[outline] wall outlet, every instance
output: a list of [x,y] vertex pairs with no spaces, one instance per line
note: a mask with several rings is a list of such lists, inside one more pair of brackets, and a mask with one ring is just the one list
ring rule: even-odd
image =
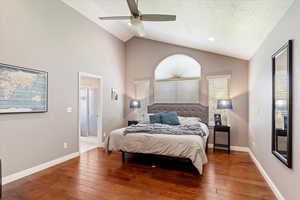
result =
[[72,112],[72,107],[67,107],[67,112],[70,113]]
[[64,145],[64,149],[67,149],[68,147],[68,143],[64,142],[63,147]]

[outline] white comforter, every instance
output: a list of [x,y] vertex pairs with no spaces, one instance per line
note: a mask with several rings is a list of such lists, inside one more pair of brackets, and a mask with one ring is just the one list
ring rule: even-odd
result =
[[124,135],[123,132],[125,128],[119,129],[112,131],[110,135],[106,141],[106,146],[107,150],[112,151],[117,151],[121,150],[127,152],[138,153],[153,154],[184,158],[188,158],[192,161],[193,165],[197,168],[201,175],[203,170],[203,165],[207,163],[207,159],[205,149],[206,143],[209,133],[208,127],[205,124],[201,123],[202,128],[206,132],[206,136],[204,137],[193,135],[176,135],[154,134],[141,133]]

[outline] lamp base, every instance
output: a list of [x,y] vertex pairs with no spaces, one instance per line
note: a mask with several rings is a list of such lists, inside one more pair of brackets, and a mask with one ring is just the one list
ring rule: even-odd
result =
[[227,113],[225,114],[224,114],[222,119],[224,127],[225,126],[230,126],[230,121],[228,115],[227,117]]

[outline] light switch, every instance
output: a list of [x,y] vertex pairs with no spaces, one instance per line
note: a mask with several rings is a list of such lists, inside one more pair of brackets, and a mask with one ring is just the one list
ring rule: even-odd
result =
[[67,107],[67,112],[70,113],[72,112],[72,107]]

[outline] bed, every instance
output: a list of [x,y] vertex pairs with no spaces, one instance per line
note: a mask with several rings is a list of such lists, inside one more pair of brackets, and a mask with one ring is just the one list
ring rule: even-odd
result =
[[209,132],[207,125],[208,117],[208,107],[198,104],[153,104],[148,107],[148,113],[169,112],[173,111],[177,112],[178,116],[187,117],[196,117],[201,119],[201,123],[199,120],[198,122],[207,135],[201,137],[197,135],[178,135],[156,134],[141,133],[137,134],[129,134],[125,135],[124,132],[125,128],[123,128],[112,131],[106,141],[106,149],[109,151],[122,151],[122,160],[125,161],[125,153],[140,153],[184,159],[189,159],[201,175],[203,172],[203,165],[207,163],[207,159],[206,155]]

